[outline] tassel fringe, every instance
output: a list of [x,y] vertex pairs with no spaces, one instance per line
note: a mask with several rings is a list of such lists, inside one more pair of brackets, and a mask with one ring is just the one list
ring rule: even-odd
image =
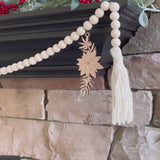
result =
[[133,121],[133,102],[132,93],[130,87],[129,79],[127,70],[123,63],[123,58],[121,50],[119,47],[113,47],[110,52],[113,58],[113,68],[111,78],[112,97],[112,122],[114,125],[117,124],[124,124]]

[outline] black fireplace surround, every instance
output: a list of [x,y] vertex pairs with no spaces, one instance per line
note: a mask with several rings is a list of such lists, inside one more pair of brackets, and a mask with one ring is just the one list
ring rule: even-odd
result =
[[[94,14],[96,8],[100,7],[100,3],[91,3],[93,4],[80,5],[75,11],[70,11],[70,7],[58,8],[52,9],[54,8],[45,9],[41,11],[35,11],[3,15],[0,16],[0,67],[6,66],[24,59],[28,58],[41,51],[51,46],[68,35],[78,27],[82,25],[84,21],[88,20],[91,15]],[[36,64],[36,65],[24,69],[20,71],[5,75],[0,77],[23,77],[27,78],[32,77],[36,78],[45,77],[79,77],[78,68],[76,64],[77,62],[77,58],[81,57],[82,53],[78,48],[79,47],[78,42],[75,42],[59,53],[56,54],[48,59]],[[110,42],[111,40],[110,31],[111,33],[110,21],[109,17],[110,11],[107,11],[104,17],[100,20],[98,24],[94,26],[92,30],[90,31],[91,35],[91,40],[95,43],[97,50],[97,55],[102,56],[100,62],[104,67],[104,69],[99,71],[97,75],[105,75],[107,67],[108,69],[112,63],[112,59],[109,52],[111,46]],[[121,46],[122,48],[134,34],[139,26],[138,19],[141,9],[137,5],[133,3],[133,0],[116,0],[121,6],[120,12],[121,30],[121,38],[120,38],[122,42]]]

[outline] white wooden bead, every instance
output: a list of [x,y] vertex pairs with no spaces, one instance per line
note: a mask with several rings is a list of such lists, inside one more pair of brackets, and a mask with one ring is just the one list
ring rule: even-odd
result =
[[66,45],[63,40],[59,41],[58,46],[58,47],[62,49],[66,48]]
[[89,18],[89,22],[94,25],[95,24],[97,24],[99,20],[95,15],[93,15]]
[[118,12],[112,12],[110,15],[110,19],[113,21],[114,20],[118,20],[120,16]]
[[16,63],[15,63],[11,65],[13,70],[14,71],[18,71],[18,68]]
[[105,1],[101,3],[101,6],[102,10],[107,11],[109,9],[110,3],[106,1]]
[[91,30],[92,29],[92,25],[89,21],[85,21],[83,24],[84,29],[87,30]]
[[81,36],[85,34],[85,29],[81,26],[79,27],[78,27],[76,31],[78,35],[80,35]]
[[7,72],[6,67],[2,67],[1,70],[1,74],[3,75],[7,74]]
[[40,55],[42,59],[47,59],[49,56],[46,51],[42,51]]
[[54,55],[54,52],[52,48],[50,46],[47,50],[47,54],[50,56]]
[[66,36],[64,39],[64,43],[68,45],[69,45],[73,43],[73,41],[70,36]]
[[18,69],[23,69],[24,68],[24,64],[23,66],[22,61],[21,61],[16,64]]
[[13,71],[12,67],[10,66],[12,65],[8,65],[6,68],[6,69],[8,73],[12,73]]
[[54,44],[52,49],[54,49],[52,50],[56,53],[60,52],[61,49],[59,48],[57,44]]
[[38,52],[34,57],[37,62],[39,62],[43,60],[40,54]]
[[73,41],[77,41],[79,39],[79,35],[75,32],[72,32],[71,34],[71,38]]
[[30,65],[29,60],[28,59],[24,59],[22,62],[23,66],[25,67],[29,67]]
[[111,36],[114,38],[119,38],[121,33],[120,34],[120,30],[118,29],[113,29],[111,32]]
[[118,3],[116,2],[114,2],[110,4],[110,10],[113,12],[115,12],[119,11],[120,7]]
[[113,29],[117,29],[120,28],[120,22],[117,20],[115,20],[111,22],[111,26]]
[[96,9],[95,14],[98,18],[102,18],[104,16],[104,12],[101,8],[97,8],[99,9]]
[[29,59],[29,63],[32,65],[34,65],[38,62],[33,58],[35,57],[31,57]]
[[111,40],[111,43],[113,47],[119,47],[121,43],[120,39],[116,38],[115,38]]

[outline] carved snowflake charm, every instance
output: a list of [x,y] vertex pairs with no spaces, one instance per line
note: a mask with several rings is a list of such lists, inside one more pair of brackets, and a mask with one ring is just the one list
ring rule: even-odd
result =
[[88,95],[90,93],[90,89],[93,87],[94,81],[93,83],[93,78],[96,78],[96,73],[98,69],[103,69],[103,67],[99,62],[99,61],[101,58],[100,56],[96,56],[96,48],[94,44],[90,40],[89,42],[89,38],[90,34],[88,33],[85,34],[85,40],[82,36],[82,42],[78,43],[82,46],[78,48],[83,52],[83,54],[82,58],[77,59],[78,63],[77,64],[79,67],[80,75],[82,76],[80,85],[81,93],[81,94],[83,97]]

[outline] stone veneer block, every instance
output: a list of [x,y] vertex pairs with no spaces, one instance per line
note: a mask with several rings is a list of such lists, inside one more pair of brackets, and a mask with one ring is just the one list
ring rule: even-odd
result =
[[45,119],[44,102],[44,92],[43,90],[27,89],[29,90],[13,89],[0,89],[0,117],[13,117],[26,118],[41,119]]
[[113,138],[114,131],[113,127],[98,126],[94,125],[70,124],[66,124],[53,122],[37,121],[30,120],[10,119],[0,119],[0,155],[14,155],[23,157],[30,157],[41,160],[106,160],[108,156],[110,148],[111,143]]
[[142,127],[140,128],[125,128],[121,129],[117,132],[113,142],[111,152],[109,160],[159,160],[160,154],[159,150],[160,146],[160,141],[159,143],[160,135],[160,129],[156,128],[146,127]]
[[[125,56],[124,58],[125,66],[127,67],[129,75],[130,80],[131,88],[136,89],[160,89],[160,53],[156,53],[154,54],[148,54],[129,56]],[[110,81],[111,73],[111,68],[108,72],[109,81]]]
[[[0,82],[4,89],[5,88],[29,88],[46,89],[79,89],[80,87],[80,78],[2,78],[1,77]],[[94,81],[94,89],[104,89],[106,88],[105,79],[104,81],[104,76],[97,76],[97,77]]]
[[160,14],[156,13],[158,14],[152,14],[149,20],[149,24],[147,28],[140,27],[136,33],[135,37],[133,37],[130,39],[128,44],[124,46],[123,50],[123,54],[128,54],[145,53],[156,52],[160,51],[160,43],[159,45],[160,39],[160,29],[159,31],[160,25]]
[[[107,90],[91,91],[91,95],[85,98],[80,98],[79,94],[81,93],[78,91],[65,91],[51,90],[49,91],[48,92],[48,99],[49,101],[46,108],[48,112],[48,120],[51,120],[65,122],[81,123],[98,124],[107,124],[111,125],[111,95],[111,91]],[[140,126],[149,124],[151,119],[152,111],[152,95],[150,91],[138,91],[133,93],[134,101],[134,120],[132,124],[129,125],[131,126]]]

